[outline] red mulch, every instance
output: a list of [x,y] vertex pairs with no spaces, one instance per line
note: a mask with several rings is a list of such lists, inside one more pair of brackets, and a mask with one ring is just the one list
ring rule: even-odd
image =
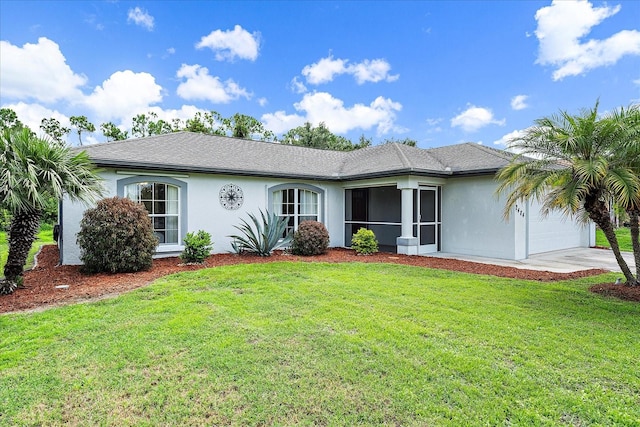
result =
[[610,283],[605,283],[601,284],[594,285],[589,289],[590,291],[604,296],[613,297],[624,300],[631,301],[640,302],[640,286],[634,286],[634,287],[622,285],[617,285]]
[[[520,279],[546,281],[564,280],[597,275],[606,271],[597,269],[581,271],[573,273],[558,273],[520,269],[458,260],[419,256],[411,256],[382,253],[366,256],[358,256],[353,251],[345,249],[331,249],[324,255],[308,257],[294,256],[278,251],[271,257],[260,257],[253,255],[217,254],[208,257],[204,265],[183,265],[178,257],[154,259],[152,268],[148,271],[132,273],[84,275],[77,266],[58,266],[58,250],[56,245],[48,245],[43,247],[37,258],[36,267],[24,273],[24,287],[7,296],[0,296],[0,313],[31,310],[112,296],[147,285],[155,279],[175,272],[196,270],[206,267],[212,267],[235,264],[258,263],[279,261],[326,262],[383,262],[442,269]],[[591,290],[608,295],[614,295],[612,290],[632,289],[625,286],[617,286],[610,289],[605,285],[597,285],[607,291]],[[55,288],[61,285],[69,285],[66,289]],[[635,293],[635,301],[639,300],[640,293]]]

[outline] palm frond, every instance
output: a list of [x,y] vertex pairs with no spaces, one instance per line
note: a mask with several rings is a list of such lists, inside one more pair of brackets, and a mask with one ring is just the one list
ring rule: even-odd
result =
[[46,139],[35,137],[28,129],[18,132],[6,130],[0,134],[0,202],[1,206],[13,212],[32,209],[39,210],[43,208],[50,197],[61,199],[66,194],[73,200],[86,202],[93,201],[102,194],[101,178],[85,152],[75,153],[69,148]]
[[507,219],[516,203],[531,199],[541,202],[543,214],[555,209],[572,216],[582,215],[583,204],[585,197],[613,197],[625,204],[639,201],[640,149],[640,107],[636,105],[600,117],[598,112],[599,101],[593,108],[583,110],[576,116],[562,110],[557,114],[537,119],[534,125],[509,142],[519,155],[495,175],[498,181],[497,194],[506,194],[504,215]]

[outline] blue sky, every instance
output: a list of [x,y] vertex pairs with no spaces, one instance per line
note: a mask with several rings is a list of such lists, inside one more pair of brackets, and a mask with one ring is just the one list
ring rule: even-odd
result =
[[[424,148],[471,141],[502,148],[506,139],[531,125],[536,118],[565,110],[575,113],[592,106],[599,97],[602,112],[640,102],[640,1],[540,1],[250,2],[0,1],[0,6],[0,106],[14,109],[22,121],[37,131],[42,118],[55,117],[68,127],[70,115],[86,115],[97,127],[108,120],[127,130],[136,114],[152,111],[164,119],[193,117],[196,112],[215,110],[227,117],[237,112],[254,116],[278,134],[306,122],[325,122],[331,131],[356,141],[363,134],[377,143],[387,138],[413,138]],[[85,139],[92,143],[106,140],[99,131]]]

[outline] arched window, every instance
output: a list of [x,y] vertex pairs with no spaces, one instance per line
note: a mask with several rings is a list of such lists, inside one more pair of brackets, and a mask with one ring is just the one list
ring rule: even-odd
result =
[[287,233],[296,230],[301,222],[307,220],[312,220],[322,222],[321,207],[321,203],[324,192],[322,189],[308,185],[288,185],[286,184],[273,187],[270,192],[270,203],[271,211],[280,216],[289,218],[288,222]]
[[186,201],[186,183],[169,178],[159,177],[135,177],[123,179],[118,182],[118,194],[144,205],[152,221],[153,228],[160,245],[180,245],[186,229],[186,212],[184,212]]

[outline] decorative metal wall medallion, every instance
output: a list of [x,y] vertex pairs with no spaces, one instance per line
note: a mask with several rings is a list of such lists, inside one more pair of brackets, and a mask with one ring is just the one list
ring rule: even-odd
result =
[[233,184],[225,184],[220,190],[219,195],[219,199],[221,206],[228,210],[235,210],[239,209],[242,205],[244,200],[243,192],[241,188],[237,185]]

